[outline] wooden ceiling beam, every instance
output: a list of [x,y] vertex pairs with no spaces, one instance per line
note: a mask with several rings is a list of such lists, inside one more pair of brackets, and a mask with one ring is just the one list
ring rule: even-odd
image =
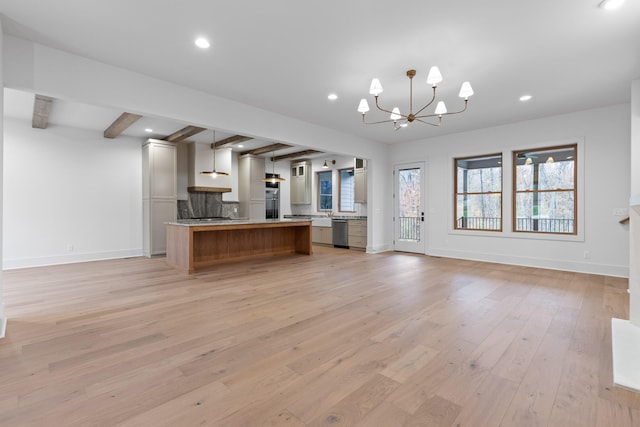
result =
[[297,158],[307,156],[314,154],[322,153],[322,151],[321,151],[310,149],[306,150],[300,151],[299,152],[291,153],[273,157],[272,160],[274,161],[278,161],[286,159]]
[[34,103],[32,122],[32,127],[34,128],[43,129],[47,128],[49,115],[51,111],[54,98],[36,94],[35,96]]
[[215,148],[222,148],[222,147],[238,143],[244,142],[253,138],[240,135],[235,135],[233,136],[232,136],[216,142],[215,144]]
[[143,116],[140,115],[126,112],[124,112],[105,130],[103,134],[104,138],[112,139],[117,137],[129,127]]
[[207,129],[195,126],[186,126],[186,127],[176,132],[161,139],[165,141],[177,143],[182,141],[192,136],[202,132]]
[[278,143],[274,143],[276,144],[273,144],[247,151],[239,153],[242,155],[249,154],[254,155],[258,155],[283,149],[289,148],[293,147],[287,144]]

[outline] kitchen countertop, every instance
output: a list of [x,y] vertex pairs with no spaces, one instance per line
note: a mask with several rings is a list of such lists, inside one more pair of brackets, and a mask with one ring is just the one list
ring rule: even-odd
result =
[[310,222],[310,218],[305,219],[301,218],[291,219],[253,219],[253,220],[245,218],[243,219],[187,219],[164,223],[168,225],[189,226],[209,226],[243,224],[262,224],[285,223],[297,223]]
[[367,216],[343,215],[337,215],[329,216],[325,214],[314,214],[304,215],[284,215],[284,219],[301,219],[306,218],[311,220],[318,219],[324,219],[357,220],[367,220]]

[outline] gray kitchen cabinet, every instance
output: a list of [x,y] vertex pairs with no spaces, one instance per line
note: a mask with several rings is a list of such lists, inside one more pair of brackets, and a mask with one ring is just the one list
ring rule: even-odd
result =
[[143,203],[143,253],[145,257],[166,254],[166,222],[176,221],[177,217],[177,152],[175,144],[163,141],[150,139],[142,147],[143,153],[142,157],[143,187],[142,191]]
[[348,231],[348,244],[349,248],[366,250],[367,240],[367,219],[364,220],[349,220]]
[[307,161],[301,162],[291,162],[290,203],[293,205],[306,205],[311,204],[311,162]]
[[321,244],[332,245],[332,227],[314,226],[312,228],[312,242]]
[[367,171],[366,160],[356,158],[354,166],[354,203],[367,203]]
[[238,161],[238,184],[239,216],[252,219],[266,219],[265,187],[265,183],[261,181],[265,176],[265,158],[247,154],[240,157]]

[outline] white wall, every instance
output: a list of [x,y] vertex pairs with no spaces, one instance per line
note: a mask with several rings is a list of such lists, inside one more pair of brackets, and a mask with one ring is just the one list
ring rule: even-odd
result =
[[[630,232],[631,232],[629,261],[630,269],[629,281],[630,301],[630,322],[640,328],[640,213],[632,209],[630,213]],[[630,177],[631,195],[636,201],[640,201],[640,79],[632,82],[631,93],[631,153],[630,157],[631,175]]]
[[[0,24],[0,242],[3,241],[3,235],[2,231],[3,227],[3,217],[2,213],[4,204],[3,199],[3,176],[4,172],[3,163],[3,156],[4,150],[3,145],[4,125],[3,120],[4,114],[3,110],[4,104],[3,75],[3,40],[4,36],[1,21]],[[0,270],[0,338],[5,337],[6,325],[6,319],[4,307],[2,277],[2,273]],[[0,245],[0,259],[3,259],[2,245]]]
[[46,129],[33,129],[29,121],[4,118],[4,134],[3,265],[5,269],[142,255],[142,201],[141,140],[125,137],[106,139],[99,133],[63,127],[50,127]]
[[[428,254],[458,258],[463,258],[628,277],[629,226],[618,224],[621,217],[613,215],[614,209],[627,208],[629,195],[630,116],[628,104],[608,107],[418,141],[394,146],[391,157],[394,163],[426,160],[427,167]],[[576,237],[554,238],[523,238],[521,233],[510,233],[511,201],[511,150],[554,145],[580,140],[578,172],[583,175],[584,182],[579,192],[579,203],[583,208],[579,213],[580,235]],[[503,217],[505,221],[502,233],[453,231],[453,157],[489,154],[503,151],[504,158]],[[585,251],[590,252],[590,258],[585,260]]]

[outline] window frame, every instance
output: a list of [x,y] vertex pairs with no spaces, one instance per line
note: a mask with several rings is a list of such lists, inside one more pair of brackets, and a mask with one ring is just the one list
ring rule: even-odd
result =
[[[317,191],[316,210],[318,212],[333,212],[334,203],[333,190],[333,170],[323,170],[316,172],[316,187]],[[331,193],[327,194],[321,193],[321,175],[329,173],[330,178],[329,182],[331,183]],[[321,196],[329,196],[331,199],[331,209],[321,209]]]
[[[337,169],[338,171],[338,212],[352,213],[356,213],[355,198],[355,169],[353,166],[351,167]],[[342,189],[342,171],[352,171],[353,182],[352,189],[352,195],[353,197],[351,201],[352,202],[353,210],[342,210],[342,196],[343,198]]]
[[[511,232],[516,235],[539,236],[579,236],[580,215],[580,176],[578,171],[580,159],[578,149],[580,145],[577,141],[569,144],[546,146],[542,146],[534,148],[513,150],[511,158],[512,162],[511,170],[512,178],[511,205],[512,203],[511,222]],[[569,192],[573,192],[573,232],[557,232],[534,230],[517,230],[517,198],[518,194],[548,193],[561,192]],[[543,152],[564,149],[573,149],[573,189],[525,190],[517,190],[517,163],[519,154]]]
[[[498,233],[502,233],[504,229],[503,225],[504,221],[504,169],[503,165],[504,155],[502,152],[497,152],[489,154],[469,156],[455,157],[453,159],[453,173],[454,177],[453,188],[453,230],[458,232],[462,231]],[[500,197],[500,213],[499,228],[495,229],[478,228],[458,227],[458,213],[457,209],[458,205],[458,196],[466,194],[469,195],[485,195],[498,194]],[[491,158],[493,157],[500,157],[499,161],[501,173],[500,180],[500,191],[498,192],[493,191],[489,192],[458,192],[458,162],[462,160],[479,159]]]

